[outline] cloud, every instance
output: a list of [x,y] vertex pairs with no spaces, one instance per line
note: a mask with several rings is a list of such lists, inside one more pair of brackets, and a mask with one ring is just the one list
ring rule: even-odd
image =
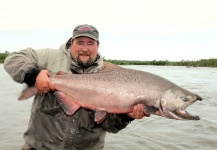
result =
[[58,48],[60,44],[70,37],[73,29],[77,25],[86,23],[91,24],[97,27],[100,33],[100,51],[106,58],[115,59],[144,60],[180,60],[184,59],[195,60],[203,58],[207,58],[216,57],[217,23],[217,0],[106,0],[81,0],[83,1],[70,0],[0,0],[0,49],[9,51],[18,50],[27,47],[40,48],[49,47]]
[[170,34],[184,32],[189,32],[213,30],[217,32],[217,1],[215,0],[171,0],[151,0],[153,1],[145,0],[136,1],[132,0],[111,0],[107,1],[97,0],[85,0],[81,1],[63,0],[23,0],[19,1],[15,0],[8,0],[6,1],[0,1],[0,16],[1,22],[0,27],[0,31],[7,30],[21,30],[50,29],[74,28],[77,24],[87,23],[95,25],[102,31],[113,33],[125,33],[140,32],[152,34]]

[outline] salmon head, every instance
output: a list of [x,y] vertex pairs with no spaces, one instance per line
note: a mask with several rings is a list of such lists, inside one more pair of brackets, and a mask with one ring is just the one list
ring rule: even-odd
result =
[[199,100],[203,100],[202,99],[200,96],[183,89],[171,89],[167,91],[166,91],[161,99],[160,103],[160,107],[159,111],[161,111],[161,114],[168,118],[180,120],[197,120],[201,119],[198,117],[200,116],[192,115],[185,110],[188,106]]
[[179,89],[173,88],[175,89],[170,89],[165,92],[160,99],[156,103],[156,105],[150,107],[146,107],[145,109],[145,113],[153,114],[161,116],[172,119],[181,120],[200,120],[199,116],[195,115],[192,115],[185,110],[188,106],[199,100],[201,101],[202,99],[200,96],[190,92],[184,89]]

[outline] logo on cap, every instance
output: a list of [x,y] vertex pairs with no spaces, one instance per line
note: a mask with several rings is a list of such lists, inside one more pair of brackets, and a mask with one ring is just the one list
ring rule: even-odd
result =
[[90,26],[83,26],[81,27],[77,30],[82,31],[89,31],[94,29],[90,28]]

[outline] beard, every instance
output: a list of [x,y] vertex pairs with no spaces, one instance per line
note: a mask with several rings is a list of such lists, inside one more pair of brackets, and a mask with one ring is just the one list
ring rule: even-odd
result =
[[93,62],[90,56],[89,59],[86,61],[85,62],[81,60],[79,56],[78,57],[77,61],[80,66],[84,68],[88,68],[88,67],[92,66]]

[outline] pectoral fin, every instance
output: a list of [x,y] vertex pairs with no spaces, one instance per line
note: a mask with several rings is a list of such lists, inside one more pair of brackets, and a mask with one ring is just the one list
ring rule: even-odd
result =
[[98,125],[99,124],[104,121],[107,116],[108,116],[108,112],[104,110],[97,110],[95,113],[95,123],[96,121]]
[[57,99],[57,100],[59,104],[65,112],[67,115],[73,115],[80,107],[81,106],[75,103],[74,102],[72,98],[68,95],[62,92],[57,91],[55,92],[58,98]]

